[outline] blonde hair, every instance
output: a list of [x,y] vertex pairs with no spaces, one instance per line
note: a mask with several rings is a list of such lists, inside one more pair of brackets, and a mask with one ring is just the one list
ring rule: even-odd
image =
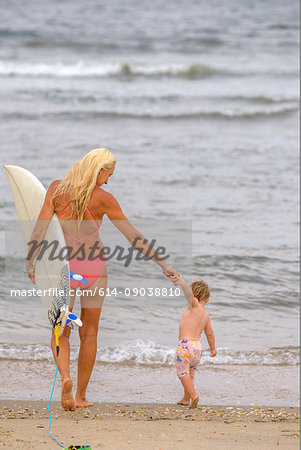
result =
[[200,279],[200,280],[195,281],[191,284],[191,288],[194,296],[199,301],[201,301],[208,300],[210,296],[210,290],[207,284],[204,280]]
[[87,206],[90,200],[91,196],[96,184],[97,178],[101,169],[107,170],[114,166],[116,162],[116,158],[110,151],[105,148],[100,149],[95,149],[86,154],[82,160],[74,163],[71,169],[65,178],[60,183],[56,189],[52,198],[52,202],[60,196],[68,197],[69,204],[71,201],[71,213],[75,213],[78,220],[82,221]]

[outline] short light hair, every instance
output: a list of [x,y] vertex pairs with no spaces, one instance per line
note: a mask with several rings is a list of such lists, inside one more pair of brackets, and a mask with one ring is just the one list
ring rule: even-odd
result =
[[207,284],[204,280],[200,279],[193,282],[192,281],[191,287],[194,297],[199,301],[201,301],[208,300],[210,296],[210,290]]

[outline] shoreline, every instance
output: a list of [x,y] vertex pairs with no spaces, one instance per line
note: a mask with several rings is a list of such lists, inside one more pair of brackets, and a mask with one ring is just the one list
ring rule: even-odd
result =
[[[53,401],[50,406],[53,421],[51,431],[55,438],[67,445],[89,444],[94,448],[162,449],[173,448],[178,449],[189,448],[224,449],[224,448],[269,449],[275,447],[286,449],[299,448],[299,408],[295,407],[200,405],[195,410],[169,403],[127,403],[123,402],[105,403],[95,403],[93,407],[78,409],[74,412],[65,412],[58,401]],[[48,402],[40,401],[0,400],[0,448],[7,448],[56,449],[57,445],[48,434],[49,418],[47,408]]]
[[[241,407],[245,405],[271,405],[280,407],[289,406],[298,407],[299,389],[299,367],[295,366],[230,366],[200,368],[195,380],[196,390],[199,394],[201,404],[208,405],[220,404]],[[87,398],[99,403],[107,402],[138,403],[175,404],[183,395],[183,389],[177,377],[175,367],[154,367],[135,364],[129,365],[102,363],[96,363],[88,387]],[[0,390],[0,401],[8,399],[35,401],[45,401],[49,400],[55,372],[54,362],[29,360],[0,360],[0,372],[2,379]],[[75,387],[77,379],[77,361],[70,361],[70,374]],[[61,381],[59,376],[57,380],[53,396],[53,401],[60,401]],[[269,380],[268,384],[261,380]]]
[[[166,414],[163,419],[177,419],[184,415],[194,415],[197,411],[199,420],[206,418],[222,420],[231,417],[239,421],[245,419],[250,421],[252,417],[255,421],[273,421],[277,422],[298,420],[300,412],[300,407],[290,406],[283,407],[268,405],[205,405],[199,404],[196,409],[191,410],[187,407],[171,403],[109,402],[95,402],[92,407],[78,408],[74,411],[64,411],[59,401],[52,401],[50,404],[50,411],[57,418],[64,416],[80,417],[84,412],[84,418],[95,418],[102,415],[109,414],[113,414],[117,416],[140,418],[145,417],[151,420],[151,413],[158,415]],[[47,401],[2,399],[0,402],[0,419],[17,418],[21,418],[20,416],[25,415],[27,419],[34,418],[45,418],[45,413],[48,418]]]

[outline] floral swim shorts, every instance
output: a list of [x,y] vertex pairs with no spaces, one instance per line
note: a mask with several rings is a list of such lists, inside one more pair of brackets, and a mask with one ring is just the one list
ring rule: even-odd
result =
[[177,371],[177,375],[180,380],[184,376],[189,375],[192,379],[194,381],[195,372],[198,365],[199,365],[202,354],[202,348],[201,343],[202,342],[188,339],[183,339],[185,340],[180,340],[177,349],[175,358],[175,362]]

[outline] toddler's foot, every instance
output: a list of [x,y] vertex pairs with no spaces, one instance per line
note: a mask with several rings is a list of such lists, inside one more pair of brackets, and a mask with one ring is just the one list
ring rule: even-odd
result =
[[196,398],[191,399],[191,403],[189,407],[189,409],[195,409],[197,407],[199,399],[199,397],[194,397]]
[[190,402],[190,400],[187,400],[184,398],[177,402],[178,405],[189,406]]
[[70,378],[63,381],[62,384],[61,403],[64,410],[69,411],[67,410],[74,411],[75,409],[75,403],[72,391],[73,384]]

